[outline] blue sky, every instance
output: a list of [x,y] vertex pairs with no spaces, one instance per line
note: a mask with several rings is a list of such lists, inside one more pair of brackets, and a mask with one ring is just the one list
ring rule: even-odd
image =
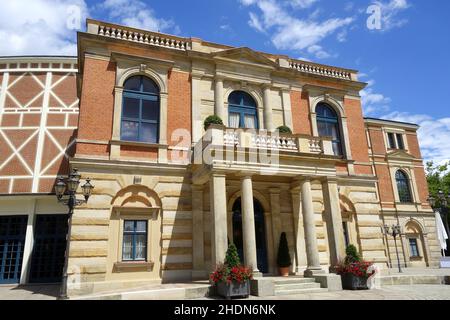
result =
[[[450,159],[450,116],[448,99],[441,96],[450,90],[450,18],[450,2],[442,0],[352,0],[335,1],[327,0],[194,0],[187,1],[175,0],[154,1],[134,0],[2,0],[2,9],[0,16],[0,55],[56,54],[71,55],[76,53],[75,32],[77,28],[84,30],[84,18],[89,17],[169,33],[237,46],[246,46],[264,52],[287,54],[292,57],[360,70],[362,80],[370,84],[362,94],[365,115],[421,124],[420,138],[425,160],[445,161]],[[368,29],[367,20],[373,16],[366,11],[372,5],[380,12],[380,28]],[[81,16],[81,26],[77,22],[77,12]]]

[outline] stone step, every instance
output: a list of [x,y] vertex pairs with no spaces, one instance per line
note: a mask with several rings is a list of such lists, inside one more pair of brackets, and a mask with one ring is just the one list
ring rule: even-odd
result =
[[312,283],[315,283],[315,279],[311,278],[287,278],[285,279],[278,279],[274,280],[274,285],[295,284]]
[[302,289],[290,290],[285,290],[275,291],[275,295],[278,296],[283,296],[301,294],[319,293],[323,293],[328,292],[328,289],[324,288],[310,288],[306,289]]
[[314,289],[321,288],[321,285],[318,283],[313,282],[311,283],[299,283],[289,284],[275,285],[274,289],[276,293],[278,291],[293,290],[310,289]]

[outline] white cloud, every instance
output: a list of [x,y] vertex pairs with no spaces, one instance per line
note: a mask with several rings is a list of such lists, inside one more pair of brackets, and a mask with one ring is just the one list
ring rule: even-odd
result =
[[31,54],[42,55],[76,55],[76,33],[73,27],[80,28],[84,23],[85,18],[87,14],[87,7],[84,0],[15,0],[13,1],[2,1],[0,13],[0,55],[27,55]]
[[[323,58],[331,56],[323,50],[316,50],[322,40],[345,27],[349,25],[354,21],[354,17],[340,18],[334,18],[322,21],[317,20],[318,14],[314,14],[305,19],[298,18],[292,15],[284,5],[286,3],[273,0],[240,0],[242,4],[246,6],[255,5],[260,9],[262,15],[258,16],[253,12],[250,12],[249,26],[260,32],[271,32],[271,43],[278,49],[283,49],[295,50],[304,53],[314,53],[317,58]],[[289,1],[290,6],[295,2],[299,6],[310,6],[317,1]]]
[[308,8],[310,7],[318,1],[319,0],[290,0],[289,3],[294,7],[304,8]]
[[444,118],[436,119],[430,116],[422,114],[413,114],[405,112],[393,112],[382,117],[382,118],[392,120],[418,124],[420,128],[418,132],[420,145],[423,157],[425,161],[433,161],[436,163],[442,163],[450,161],[450,144],[448,143],[450,140],[450,118]]
[[145,2],[138,0],[106,0],[97,7],[101,10],[105,10],[110,20],[114,22],[132,27],[148,30],[165,32],[163,31],[170,31],[174,33],[179,33],[180,31],[179,27],[175,24],[173,20],[168,20],[156,17],[154,12]]
[[386,31],[397,27],[401,27],[409,21],[405,18],[398,18],[399,13],[411,7],[407,0],[391,0],[387,2],[381,1],[374,1],[373,3],[379,6],[381,10],[382,19],[381,30]]
[[[360,92],[363,108],[365,116],[374,116],[379,115],[382,113],[389,112],[390,108],[391,99],[380,93],[375,92],[374,88],[373,88],[375,84],[375,80],[371,79],[366,81],[368,84],[366,88]],[[360,80],[368,76],[363,73],[359,75]]]

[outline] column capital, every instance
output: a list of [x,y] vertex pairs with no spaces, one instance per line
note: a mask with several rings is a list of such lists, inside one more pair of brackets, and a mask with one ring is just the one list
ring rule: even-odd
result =
[[279,194],[281,193],[281,189],[279,188],[270,188],[269,191],[270,194],[275,194],[273,195]]
[[204,185],[200,184],[192,184],[191,186],[191,190],[194,191],[200,192],[204,190]]
[[226,78],[222,75],[217,75],[217,74],[214,76],[214,80],[217,82],[223,82],[225,79]]

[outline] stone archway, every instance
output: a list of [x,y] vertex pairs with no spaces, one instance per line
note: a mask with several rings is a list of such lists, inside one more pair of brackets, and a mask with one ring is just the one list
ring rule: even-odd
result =
[[420,222],[414,219],[409,219],[405,224],[403,229],[404,231],[404,253],[407,263],[409,267],[427,267],[429,261],[428,257],[428,253],[426,241],[426,237],[424,233],[424,229]]

